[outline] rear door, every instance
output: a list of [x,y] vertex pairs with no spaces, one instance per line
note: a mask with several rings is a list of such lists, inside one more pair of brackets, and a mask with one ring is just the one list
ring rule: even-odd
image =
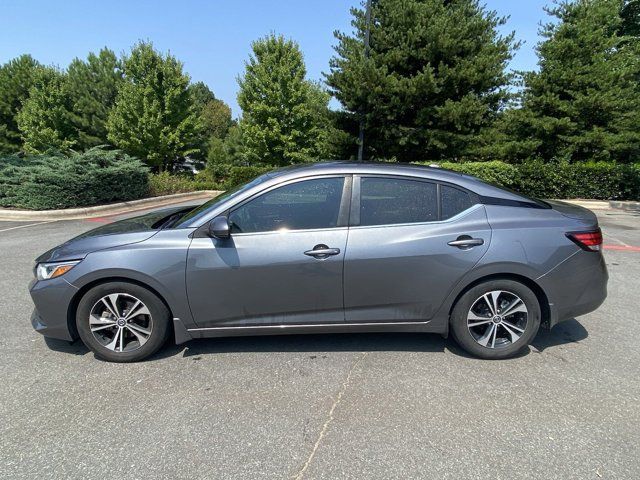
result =
[[345,321],[353,322],[427,321],[433,316],[457,281],[476,264],[488,248],[491,232],[483,205],[477,203],[474,195],[460,188],[412,177],[384,176],[354,177],[351,219],[344,272],[345,304]]

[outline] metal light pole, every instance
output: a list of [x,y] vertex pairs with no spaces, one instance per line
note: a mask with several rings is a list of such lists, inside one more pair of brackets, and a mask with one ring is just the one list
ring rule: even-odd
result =
[[[365,59],[369,57],[370,41],[370,33],[371,11],[371,0],[367,0],[366,7],[365,19],[366,23],[365,27],[364,48],[364,53]],[[364,116],[364,112],[360,111],[359,132],[358,160],[360,162],[364,161],[363,160],[364,148],[364,131],[365,127]]]

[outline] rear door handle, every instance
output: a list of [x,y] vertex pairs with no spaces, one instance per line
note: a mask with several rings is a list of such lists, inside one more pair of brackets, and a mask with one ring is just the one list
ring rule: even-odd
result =
[[304,254],[308,256],[311,256],[318,259],[321,259],[340,254],[340,248],[331,248],[323,244],[320,244],[315,246],[312,250],[305,251]]
[[484,240],[480,238],[474,238],[464,235],[457,238],[456,240],[448,242],[448,246],[456,247],[462,249],[467,249],[475,246],[479,246],[484,244]]

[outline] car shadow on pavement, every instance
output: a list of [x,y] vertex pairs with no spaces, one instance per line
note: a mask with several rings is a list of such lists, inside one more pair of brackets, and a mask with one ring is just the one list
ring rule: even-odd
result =
[[540,353],[546,349],[566,344],[580,342],[588,337],[588,332],[583,325],[574,318],[560,323],[555,326],[550,330],[541,328],[531,345],[535,347]]
[[[337,334],[285,335],[226,337],[193,340],[181,345],[173,345],[171,341],[157,353],[150,357],[148,361],[159,360],[181,354],[186,358],[195,356],[222,353],[279,352],[353,352],[357,351],[378,352],[425,352],[442,353],[447,350],[456,355],[470,358],[474,358],[461,349],[451,337],[445,339],[436,334],[422,333],[341,333]],[[539,352],[561,345],[578,342],[588,337],[588,332],[577,320],[573,319],[556,325],[552,330],[541,329],[531,345]],[[51,350],[76,355],[84,355],[90,352],[81,341],[70,342],[46,338],[45,342]],[[527,348],[518,357],[527,356],[532,349]]]
[[183,357],[221,353],[272,352],[345,352],[378,351],[433,352],[443,352],[445,347],[445,341],[441,336],[432,334],[392,333],[341,333],[339,334],[279,335],[267,336],[223,337],[218,338],[194,340],[184,345],[169,347],[157,353],[155,357],[169,356],[183,352]]

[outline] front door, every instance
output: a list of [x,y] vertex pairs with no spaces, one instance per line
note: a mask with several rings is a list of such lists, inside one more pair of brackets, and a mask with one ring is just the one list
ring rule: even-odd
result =
[[186,284],[189,301],[196,322],[200,328],[239,326],[339,323],[344,321],[343,288],[343,269],[348,229],[349,188],[345,188],[345,178],[341,176],[330,176],[297,181],[274,188],[231,209],[229,216],[231,227],[231,238],[224,240],[208,238],[194,238],[188,253]]

